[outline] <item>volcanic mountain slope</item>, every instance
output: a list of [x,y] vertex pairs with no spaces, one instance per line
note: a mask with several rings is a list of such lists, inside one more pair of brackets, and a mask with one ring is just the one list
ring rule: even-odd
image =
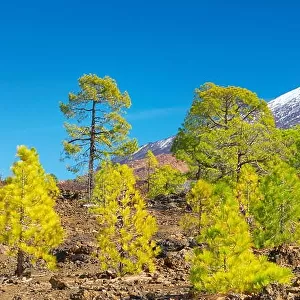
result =
[[146,170],[147,162],[145,158],[146,155],[149,150],[153,152],[153,153],[157,158],[159,165],[170,165],[183,173],[187,172],[188,168],[187,164],[183,162],[176,159],[171,153],[171,149],[175,136],[174,136],[155,142],[148,143],[139,148],[134,154],[129,157],[117,160],[114,160],[122,164],[126,164],[133,168],[136,176],[141,180],[143,180],[147,177]]
[[[188,170],[188,167],[186,163],[182,161],[178,160],[169,152],[170,153],[163,153],[156,156],[157,159],[159,163],[159,165],[169,165],[185,174]],[[134,169],[134,172],[137,177],[142,180],[146,179],[147,175],[147,160],[144,158],[136,160],[126,162],[127,165]]]
[[121,159],[114,160],[122,164],[123,163],[127,163],[130,161],[134,161],[139,160],[145,158],[146,155],[149,150],[152,151],[155,156],[157,156],[161,154],[170,154],[172,145],[175,138],[175,136],[173,136],[168,138],[154,142],[151,142],[146,144],[141,147],[134,153],[129,157]]
[[300,87],[295,89],[284,94],[269,102],[268,105],[273,114],[274,115],[277,127],[282,128],[288,128],[300,123]]

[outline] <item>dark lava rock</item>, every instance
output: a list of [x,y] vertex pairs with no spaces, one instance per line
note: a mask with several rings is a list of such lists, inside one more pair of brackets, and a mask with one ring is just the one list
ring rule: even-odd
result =
[[32,274],[31,269],[32,268],[25,268],[25,269],[22,274],[23,277],[30,278],[31,276],[31,272]]
[[65,262],[68,255],[68,252],[64,249],[58,249],[56,250],[55,250],[53,254],[56,258],[56,260],[58,263],[61,262]]
[[166,209],[174,208],[181,209],[185,209],[186,207],[185,193],[184,192],[180,194],[162,195],[160,195],[152,199],[152,205],[153,205],[157,206],[158,204]]
[[185,241],[181,241],[177,240],[165,239],[167,240],[162,240],[157,242],[157,245],[161,247],[161,252],[163,253],[166,251],[173,251],[171,252],[179,251],[185,248],[187,245]]
[[61,290],[68,289],[68,287],[59,277],[54,275],[54,276],[51,277],[49,281],[52,287],[52,289]]
[[278,264],[283,265],[287,265],[291,267],[295,268],[299,267],[300,263],[300,248],[297,246],[289,246],[283,245],[278,247],[277,247],[270,251],[268,256],[269,260]]
[[249,299],[254,300],[282,300],[295,299],[290,297],[289,297],[288,293],[286,289],[283,285],[277,284],[271,284],[269,285],[263,289],[263,291],[256,296],[254,296],[251,298]]

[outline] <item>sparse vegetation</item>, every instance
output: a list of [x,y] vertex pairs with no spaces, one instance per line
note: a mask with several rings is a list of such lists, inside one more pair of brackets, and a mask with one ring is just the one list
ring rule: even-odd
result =
[[[290,284],[293,277],[292,269],[271,263],[262,253],[262,249],[290,244],[300,245],[300,181],[299,177],[300,159],[299,127],[286,130],[277,129],[272,115],[265,102],[249,90],[233,86],[225,87],[207,83],[196,89],[193,103],[176,138],[172,149],[177,158],[186,162],[190,169],[187,175],[169,165],[160,165],[151,150],[147,152],[142,170],[147,173],[139,187],[133,170],[125,164],[121,165],[112,162],[111,157],[128,155],[137,149],[137,141],[128,137],[131,126],[123,116],[124,110],[130,107],[131,101],[127,92],[121,93],[115,81],[109,77],[101,78],[90,73],[79,78],[79,93],[70,93],[68,103],[60,103],[60,108],[67,119],[73,119],[75,123],[64,123],[69,137],[64,142],[65,157],[76,161],[69,169],[76,172],[83,166],[88,166],[86,174],[74,181],[59,182],[55,175],[45,173],[39,161],[36,150],[20,146],[17,154],[20,160],[12,166],[13,175],[3,181],[0,176],[0,243],[6,246],[17,259],[16,275],[23,276],[25,256],[33,263],[43,259],[49,268],[55,268],[56,260],[52,251],[63,241],[64,233],[59,217],[54,208],[59,191],[56,184],[67,186],[76,191],[85,187],[82,181],[88,181],[88,200],[80,202],[91,220],[98,221],[90,232],[82,230],[83,235],[90,234],[95,240],[85,250],[82,242],[77,244],[70,250],[55,249],[57,255],[75,258],[75,264],[83,265],[87,262],[81,255],[96,255],[100,268],[97,279],[146,272],[153,273],[160,258],[160,268],[176,268],[169,251],[180,253],[182,259],[185,254],[190,265],[190,282],[194,289],[206,293],[257,293],[271,283]],[[165,203],[184,190],[187,177],[191,183],[183,204],[191,211],[176,206],[177,212],[172,215],[173,221],[177,225],[179,219],[182,230],[188,237],[188,243],[178,245],[170,240],[183,233],[174,232],[162,241],[158,237],[165,229],[166,224],[157,220],[148,210],[164,197],[156,214],[162,218],[170,212],[164,211]],[[138,189],[146,187],[149,208]],[[150,279],[151,284],[157,280],[157,274]],[[75,226],[71,229],[78,233],[81,229]],[[176,285],[178,280],[186,280],[176,276]],[[161,250],[162,256],[156,259]]]

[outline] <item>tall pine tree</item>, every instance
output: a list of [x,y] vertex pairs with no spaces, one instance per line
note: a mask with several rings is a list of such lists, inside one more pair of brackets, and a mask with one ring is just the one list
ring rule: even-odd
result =
[[60,103],[60,108],[63,114],[69,119],[73,120],[73,123],[64,123],[69,138],[63,142],[66,158],[73,158],[76,163],[72,166],[68,166],[68,169],[74,172],[78,172],[82,168],[88,165],[88,196],[91,197],[94,181],[94,171],[96,164],[104,160],[109,156],[125,156],[134,152],[137,148],[137,144],[136,140],[130,140],[128,134],[131,128],[130,124],[124,118],[124,110],[131,106],[131,101],[127,92],[121,93],[115,80],[107,76],[101,78],[94,74],[88,74],[81,77],[78,81],[80,89],[78,93],[69,93],[68,103]]

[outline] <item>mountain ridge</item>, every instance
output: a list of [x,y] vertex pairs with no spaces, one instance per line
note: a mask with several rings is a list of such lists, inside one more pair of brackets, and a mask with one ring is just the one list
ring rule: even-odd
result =
[[155,142],[150,142],[141,146],[139,149],[130,156],[125,158],[116,159],[113,161],[121,163],[126,163],[130,161],[133,161],[145,158],[146,155],[149,150],[152,151],[155,156],[157,156],[161,154],[170,154],[171,152],[171,148],[174,140],[176,136],[172,136],[165,139],[159,140]]
[[292,90],[286,93],[281,95],[268,103],[268,106],[272,112],[274,116],[277,128],[289,128],[295,125],[300,123],[300,87]]

